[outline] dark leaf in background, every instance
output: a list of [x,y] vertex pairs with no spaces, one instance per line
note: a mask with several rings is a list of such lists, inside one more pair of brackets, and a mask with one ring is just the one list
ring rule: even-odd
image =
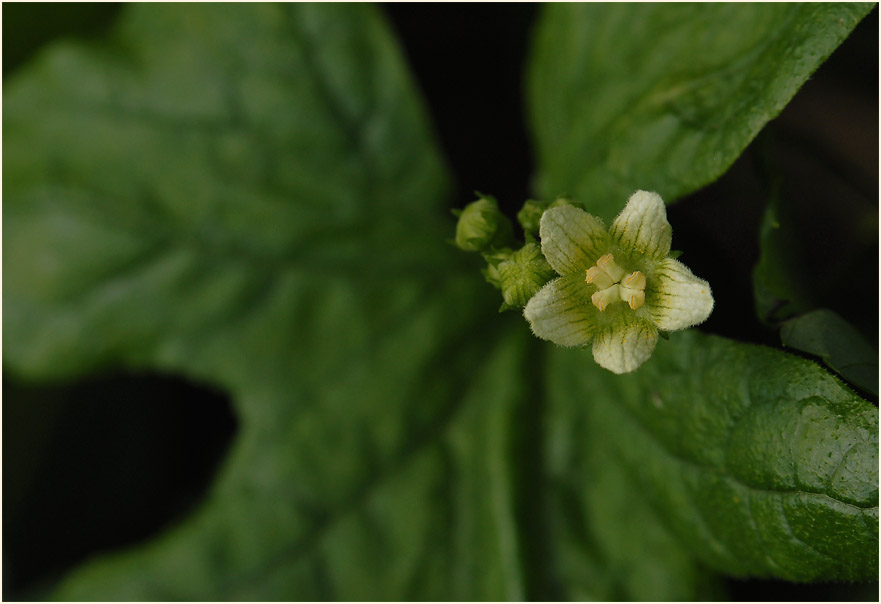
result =
[[761,226],[760,237],[762,247],[760,259],[754,270],[753,279],[756,312],[760,320],[772,327],[793,316],[805,312],[817,303],[812,298],[812,293],[818,289],[813,278],[814,267],[805,266],[800,262],[801,258],[798,252],[798,232],[790,214],[781,215],[782,210],[791,210],[787,207],[782,208],[779,199],[779,185],[773,189]]
[[59,37],[75,37],[86,39],[102,36],[119,15],[120,4],[111,2],[103,3],[35,3],[9,3],[3,8],[4,23],[2,45],[3,55],[2,73],[4,78],[12,73],[44,45]]
[[[771,181],[771,190],[760,230],[760,255],[752,276],[756,311],[760,320],[771,328],[777,329],[782,322],[824,305],[861,321],[863,333],[868,333],[878,322],[864,318],[868,309],[874,311],[877,286],[876,255],[878,245],[877,224],[877,201],[859,189],[859,179],[847,180],[839,174],[824,172],[817,168],[815,179],[796,178],[803,175],[764,159],[764,168]],[[783,146],[784,133],[780,138],[770,137],[763,141],[766,158],[772,148]],[[840,288],[843,283],[853,283],[855,288],[852,294],[843,294]],[[808,194],[812,181],[820,191],[812,196]],[[875,344],[878,336],[870,335],[870,340]],[[782,156],[792,163],[791,154]],[[801,171],[811,168],[803,165]]]
[[860,332],[833,311],[823,309],[813,311],[787,321],[781,327],[780,334],[783,345],[820,357],[827,366],[847,380],[863,390],[878,396],[878,351],[872,348]]

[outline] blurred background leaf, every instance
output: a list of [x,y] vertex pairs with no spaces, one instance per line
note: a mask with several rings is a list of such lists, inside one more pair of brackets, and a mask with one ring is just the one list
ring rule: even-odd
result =
[[[772,330],[779,330],[780,339],[786,347],[820,357],[829,368],[860,389],[878,397],[878,369],[877,332],[871,333],[863,321],[862,329],[857,328],[836,312],[822,306],[829,305],[853,317],[860,317],[861,307],[877,307],[877,300],[865,292],[877,290],[877,271],[867,266],[866,258],[877,250],[877,232],[865,226],[867,208],[859,205],[851,211],[842,211],[842,207],[854,203],[846,197],[836,199],[832,207],[814,208],[801,202],[791,186],[784,186],[779,168],[768,156],[766,143],[764,167],[772,184],[770,197],[762,221],[760,232],[761,253],[752,275],[756,311],[759,319]],[[840,284],[855,284],[854,294],[841,296]]]
[[540,195],[549,198],[566,192],[586,205],[588,210],[610,221],[635,188],[657,191],[668,203],[713,181],[726,171],[765,124],[776,116],[810,75],[841,42],[875,4],[682,4],[668,6],[661,4],[549,4],[539,24],[529,70],[530,113],[539,168],[536,187]]
[[762,322],[772,326],[797,314],[801,314],[818,304],[815,298],[823,288],[816,287],[817,280],[816,267],[803,262],[804,253],[798,235],[799,231],[794,218],[795,208],[781,205],[779,181],[772,190],[762,222],[760,233],[761,255],[753,273],[753,284],[756,312]]
[[[108,46],[59,45],[7,84],[4,119],[5,164],[6,366],[12,375],[30,380],[69,378],[109,367],[170,371],[230,391],[240,426],[235,446],[198,511],[146,546],[95,560],[70,576],[55,596],[67,599],[521,599],[523,588],[508,473],[508,414],[516,397],[525,332],[496,351],[481,338],[480,275],[466,277],[444,241],[448,225],[439,211],[448,183],[402,61],[375,10],[366,6],[132,5],[126,11]],[[495,316],[494,301],[483,308]]]
[[[756,313],[766,326],[776,329],[782,322],[816,308],[827,307],[860,322],[862,332],[877,331],[877,323],[864,318],[867,314],[876,315],[875,297],[866,293],[877,291],[877,272],[874,265],[878,250],[877,199],[868,200],[861,197],[871,194],[857,170],[850,168],[851,174],[835,174],[840,183],[834,188],[823,178],[810,179],[804,169],[798,176],[787,172],[782,160],[786,156],[775,152],[781,145],[780,132],[773,132],[759,141],[761,169],[770,189],[760,228],[760,255],[752,274]],[[836,285],[842,283],[859,284],[856,295],[843,296]],[[821,189],[819,204],[806,193],[812,188]],[[828,170],[837,171],[834,161]],[[876,341],[877,334],[869,336]]]
[[781,328],[780,334],[783,345],[820,357],[826,365],[845,379],[865,391],[878,396],[878,352],[870,345],[859,331],[834,312],[821,308],[784,322]]
[[4,27],[2,43],[3,54],[2,73],[4,78],[11,74],[44,45],[59,37],[77,37],[84,40],[101,37],[118,17],[120,4],[111,2],[103,3],[36,3],[9,3],[3,10],[4,21],[14,26]]

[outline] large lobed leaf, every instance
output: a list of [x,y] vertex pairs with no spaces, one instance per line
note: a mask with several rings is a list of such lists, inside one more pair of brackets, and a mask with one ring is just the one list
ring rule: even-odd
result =
[[567,192],[586,205],[587,210],[610,220],[635,188],[657,191],[669,202],[715,180],[731,165],[762,127],[779,113],[803,83],[872,8],[873,3],[715,4],[661,4],[548,4],[539,23],[529,71],[528,85],[533,135],[540,168],[537,185],[540,194],[547,198]]
[[[254,307],[283,306],[282,300],[309,279],[330,294],[344,275],[369,283],[374,291],[359,307],[377,312],[387,280],[403,271],[425,287],[443,271],[445,248],[423,244],[407,256],[398,253],[425,233],[444,228],[435,217],[445,178],[395,51],[370,11],[266,6],[174,9],[160,6],[133,8],[117,33],[117,45],[89,51],[71,45],[55,49],[10,86],[5,98],[4,142],[11,151],[4,160],[6,276],[5,325],[12,345],[6,358],[20,374],[67,375],[121,356],[131,362],[196,363],[209,354],[192,354],[193,345],[208,353],[216,332],[235,328],[230,314],[254,321]],[[281,324],[261,346],[288,345],[289,336]],[[288,324],[314,306],[305,295],[300,309],[290,308]],[[396,220],[374,221],[378,213],[395,214]],[[202,373],[233,378],[211,366]],[[321,333],[319,324],[296,328]]]
[[[606,474],[617,471],[618,481],[636,486],[635,496],[644,498],[681,542],[702,563],[729,574],[745,576],[772,576],[795,581],[828,580],[870,580],[878,575],[878,410],[817,365],[781,352],[688,331],[660,343],[652,359],[633,376],[616,376],[591,367],[583,352],[559,350],[550,363],[551,381],[559,383],[551,400],[564,436],[566,417],[589,413],[580,442],[571,437],[570,467],[581,457],[594,465],[607,464]],[[568,482],[590,494],[593,475],[568,475]],[[597,439],[604,445],[602,451],[588,443]]]
[[482,328],[481,308],[495,317],[494,304],[477,274],[467,279],[448,245],[441,211],[447,180],[402,60],[376,10],[364,5],[167,5],[129,5],[109,45],[56,45],[6,86],[4,101],[4,358],[8,371],[33,380],[79,376],[110,365],[167,370],[218,385],[231,393],[241,426],[233,449],[202,507],[179,526],[140,547],[95,559],[71,574],[53,596],[73,600],[523,599],[524,590],[511,492],[511,425],[523,395],[525,332],[502,340]]

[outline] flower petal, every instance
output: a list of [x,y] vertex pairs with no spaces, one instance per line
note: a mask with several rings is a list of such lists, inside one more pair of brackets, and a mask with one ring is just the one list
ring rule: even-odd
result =
[[544,211],[540,223],[540,235],[543,255],[558,274],[582,273],[582,280],[584,271],[594,264],[599,257],[606,252],[608,237],[605,227],[599,219],[584,211],[573,206],[561,206]]
[[583,346],[590,343],[596,330],[596,315],[599,311],[590,303],[590,297],[595,288],[585,283],[582,274],[574,273],[554,280],[548,283],[531,298],[524,309],[524,315],[536,336],[562,346]]
[[672,229],[666,217],[666,208],[662,199],[657,193],[638,190],[630,198],[626,206],[614,221],[610,230],[612,241],[630,249],[634,249],[640,253],[656,259],[662,259],[666,257],[670,250],[672,236]]
[[696,277],[685,265],[676,260],[667,258],[661,263],[655,274],[654,291],[647,295],[646,303],[651,309],[651,316],[657,328],[664,331],[675,331],[699,324],[706,320],[712,312],[714,302],[709,283]]
[[593,355],[596,362],[604,368],[617,374],[628,373],[636,369],[651,357],[658,339],[658,330],[646,321],[635,321],[625,325],[618,329],[606,330],[596,336],[593,345]]

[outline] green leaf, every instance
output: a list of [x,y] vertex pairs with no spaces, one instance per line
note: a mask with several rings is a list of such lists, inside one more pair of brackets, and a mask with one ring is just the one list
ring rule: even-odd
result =
[[753,284],[756,313],[760,320],[767,325],[774,326],[795,315],[803,313],[816,305],[811,286],[814,278],[799,251],[800,238],[788,205],[781,203],[779,181],[774,185],[760,228],[761,256],[753,271]]
[[[70,376],[120,356],[130,363],[194,364],[192,346],[211,357],[215,332],[237,329],[230,313],[255,325],[253,308],[284,306],[281,300],[303,287],[316,287],[342,298],[337,282],[347,275],[376,283],[362,307],[382,306],[386,284],[404,274],[424,282],[443,274],[449,254],[445,247],[416,244],[429,233],[443,233],[447,225],[437,215],[447,183],[404,68],[383,28],[371,10],[307,7],[223,7],[215,10],[154,6],[130,10],[113,39],[123,41],[91,50],[75,45],[59,46],[10,84],[5,97],[4,142],[16,151],[4,158],[6,284],[9,293],[4,300],[7,334],[17,345],[6,357],[19,374]],[[335,309],[314,304],[307,296],[262,346],[288,346],[285,324],[316,307],[330,320]],[[307,334],[318,333],[323,326],[294,326]],[[381,213],[396,214],[397,221],[375,221]],[[403,259],[395,246],[417,248]],[[215,378],[216,366],[200,372]]]
[[[273,426],[261,425],[244,436],[211,498],[194,518],[143,547],[95,561],[71,575],[53,595],[60,600],[180,600],[203,599],[248,601],[287,600],[523,600],[524,579],[519,560],[520,543],[512,507],[510,450],[514,411],[524,403],[521,375],[525,336],[514,334],[488,353],[466,346],[458,360],[440,367],[422,367],[425,391],[415,378],[400,394],[393,389],[393,362],[404,364],[415,348],[394,338],[377,350],[380,360],[370,363],[380,376],[365,380],[363,361],[334,388],[337,392],[310,400],[313,410],[291,409]],[[420,405],[443,408],[431,414]],[[392,394],[377,402],[383,388]],[[402,413],[402,398],[412,408]],[[411,366],[399,371],[412,374]],[[383,414],[383,404],[393,408]]]
[[724,599],[715,580],[675,538],[628,467],[616,453],[619,447],[639,446],[639,442],[618,442],[622,436],[628,436],[620,425],[620,411],[596,396],[595,384],[606,380],[610,373],[595,366],[587,353],[554,349],[548,362],[547,442],[548,475],[553,488],[549,490],[550,533],[557,552],[558,571],[564,584],[570,586],[569,599],[577,601],[700,601]]
[[768,164],[768,170],[772,175],[771,190],[760,230],[760,256],[752,275],[756,313],[760,320],[768,326],[776,329],[785,321],[814,309],[828,307],[855,317],[860,315],[862,306],[873,312],[871,297],[862,292],[854,296],[842,296],[838,288],[817,286],[832,283],[866,283],[866,271],[877,271],[877,225],[867,226],[873,219],[877,220],[877,208],[871,208],[868,202],[855,208],[845,206],[837,201],[828,200],[818,205],[809,204],[793,193],[783,194],[786,189],[773,164]]
[[[551,361],[559,404],[574,415],[576,406],[593,406],[594,428],[570,445],[577,448],[599,437],[604,447],[603,463],[623,466],[621,482],[628,476],[640,487],[634,493],[645,500],[665,521],[680,543],[702,562],[725,573],[738,576],[770,576],[795,581],[840,580],[867,580],[878,576],[878,410],[813,363],[777,351],[692,332],[672,334],[669,342],[660,342],[653,358],[632,376],[616,376],[591,366],[583,352],[559,350]],[[590,474],[579,479],[590,486]]]
[[763,4],[735,3],[723,4],[547,4],[537,30],[528,83],[531,119],[539,162],[538,191],[544,198],[567,192],[586,205],[587,210],[609,220],[635,189],[655,190],[670,202],[711,182],[723,174],[767,122],[776,116],[811,74],[845,38],[875,4]]
[[836,313],[825,309],[820,309],[784,322],[780,331],[782,343],[788,347],[821,357],[826,365],[845,379],[866,391],[878,395],[878,386],[879,382],[878,369],[879,364],[878,353],[869,343],[861,333]]
[[511,426],[523,400],[525,329],[501,338],[492,289],[467,272],[443,240],[450,225],[441,211],[448,182],[405,67],[376,9],[365,5],[255,4],[196,5],[128,5],[109,44],[54,46],[7,84],[4,96],[4,361],[11,374],[33,380],[72,378],[108,368],[145,368],[173,372],[228,390],[240,421],[238,436],[204,502],[192,516],[145,544],[91,560],[68,576],[53,597],[68,600],[517,600],[525,598],[512,491]]
[[[869,246],[861,237],[844,235],[859,232],[857,220],[850,216],[842,217],[832,208],[823,208],[821,214],[813,216],[797,200],[780,196],[780,181],[776,178],[762,224],[760,234],[761,256],[753,271],[753,283],[756,312],[760,320],[770,327],[780,329],[780,336],[784,345],[822,358],[825,364],[844,378],[867,392],[878,394],[878,354],[863,334],[837,313],[829,309],[812,310],[826,303],[841,304],[841,295],[833,288],[817,288],[816,283],[858,283],[864,280],[863,258],[867,257]],[[816,248],[824,239],[842,241],[830,255]],[[845,218],[848,229],[831,233],[830,223]],[[825,256],[832,256],[825,264],[820,261]]]
[[[5,370],[32,380],[69,379],[120,367],[174,372],[229,391],[241,424],[237,438],[205,500],[193,515],[144,544],[94,558],[67,576],[53,597],[69,600],[516,600],[551,594],[566,599],[707,599],[717,592],[701,563],[708,545],[682,527],[695,512],[668,499],[696,491],[668,489],[664,476],[683,481],[691,465],[673,456],[635,420],[651,385],[637,380],[616,381],[575,350],[553,352],[545,402],[539,381],[546,371],[520,318],[496,316],[494,293],[443,240],[452,225],[441,212],[448,181],[403,62],[376,10],[366,5],[129,5],[109,41],[86,46],[68,43],[49,49],[6,84],[4,120]],[[846,512],[867,496],[864,459],[877,449],[877,418],[874,450],[860,443],[843,460],[830,490],[841,500],[823,499],[809,516],[792,521],[799,535],[836,554],[854,545]],[[698,434],[716,425],[711,415],[671,419]],[[862,429],[849,410],[837,435],[845,445]],[[687,380],[683,371],[654,374],[657,385]],[[822,557],[816,577],[841,576]],[[669,363],[676,370],[675,342],[661,342]],[[732,573],[728,559],[712,551],[707,560]],[[862,547],[849,563],[860,565],[873,547]],[[836,453],[823,431],[809,436]],[[809,549],[795,565],[800,569],[817,557]],[[812,501],[792,503],[793,519]],[[811,400],[803,406],[813,413],[828,408]],[[721,505],[718,523],[733,515]],[[808,475],[822,463],[802,463]],[[836,522],[845,530],[821,532]]]

